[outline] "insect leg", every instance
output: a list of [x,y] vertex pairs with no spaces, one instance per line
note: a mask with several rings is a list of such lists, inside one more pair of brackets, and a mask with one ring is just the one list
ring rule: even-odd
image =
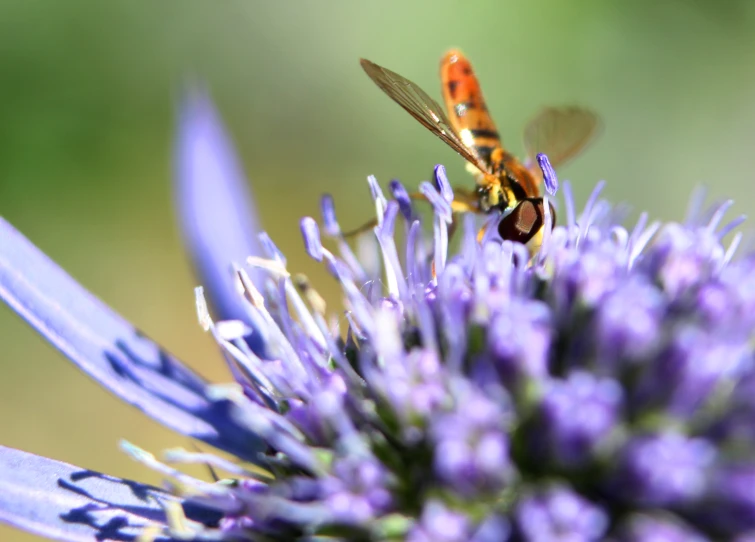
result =
[[363,233],[370,231],[377,226],[378,222],[377,218],[373,218],[364,224],[350,231],[346,232],[342,234],[345,238],[349,238],[354,237]]
[[[470,201],[457,200],[453,200],[450,204],[453,215],[470,212],[474,213],[479,212],[474,201],[469,198],[464,198]],[[369,231],[379,224],[377,218],[374,218],[364,224],[350,231],[343,233],[344,238],[350,238]],[[427,198],[419,192],[409,194],[410,199],[427,201]],[[457,220],[453,220],[449,232],[449,240],[452,233],[456,228]]]
[[481,243],[489,226],[490,222],[485,222],[480,229],[477,234],[477,243]]
[[[479,212],[474,201],[470,199],[467,201],[455,199],[450,202],[451,209],[453,213],[459,213],[472,212],[474,213]],[[411,199],[427,201],[427,199],[422,193],[416,192],[409,195]],[[464,199],[467,200],[466,196]]]

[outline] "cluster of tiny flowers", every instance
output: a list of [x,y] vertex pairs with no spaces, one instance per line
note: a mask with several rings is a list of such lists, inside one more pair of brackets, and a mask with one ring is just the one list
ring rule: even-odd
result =
[[[432,237],[427,236],[406,189],[394,180],[388,199],[373,178],[369,182],[378,217],[373,234],[360,237],[356,251],[346,242],[329,196],[323,199],[321,225],[309,217],[300,221],[306,251],[335,277],[344,294],[345,314],[336,317],[305,277],[289,275],[284,256],[265,235],[266,258],[250,258],[251,267],[236,269],[238,292],[247,299],[248,321],[212,321],[201,290],[196,290],[200,321],[221,346],[237,383],[212,390],[234,402],[236,420],[256,433],[268,446],[256,465],[247,467],[207,454],[173,450],[165,464],[133,447],[129,451],[150,466],[177,478],[192,496],[184,503],[182,529],[203,540],[408,540],[412,542],[585,541],[645,542],[658,541],[755,540],[755,374],[752,342],[755,329],[755,255],[734,255],[743,235],[733,232],[742,219],[722,225],[728,202],[705,210],[696,197],[684,223],[650,223],[644,213],[633,227],[623,226],[623,211],[599,199],[600,184],[578,215],[567,184],[558,227],[546,229],[541,250],[531,255],[525,246],[496,238],[494,226],[479,240],[475,216],[466,216],[451,237],[453,191],[441,166],[419,190],[432,205]],[[204,462],[230,473],[229,480],[208,484],[180,474],[169,462]],[[459,249],[449,250],[449,236]]]

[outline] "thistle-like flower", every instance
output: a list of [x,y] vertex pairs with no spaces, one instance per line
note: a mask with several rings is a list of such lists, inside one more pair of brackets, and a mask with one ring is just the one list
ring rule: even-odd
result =
[[[265,234],[255,236],[254,211],[244,205],[243,180],[208,99],[193,93],[184,105],[178,148],[178,202],[187,242],[205,287],[195,290],[200,325],[215,338],[236,381],[212,386],[162,350],[76,284],[7,223],[0,223],[0,295],[75,363],[110,390],[173,429],[228,453],[170,450],[160,458],[125,442],[122,449],[172,482],[163,490],[109,477],[8,448],[0,452],[0,520],[61,540],[272,540],[555,541],[755,540],[755,373],[752,341],[755,335],[755,254],[736,255],[741,217],[721,226],[729,202],[705,210],[696,196],[684,223],[650,223],[644,213],[633,227],[622,225],[622,211],[599,198],[600,184],[578,214],[567,182],[563,185],[562,224],[546,232],[540,251],[531,255],[523,245],[497,239],[493,228],[478,242],[475,218],[463,217],[456,250],[448,248],[453,192],[441,165],[420,189],[432,206],[432,237],[425,230],[404,186],[394,180],[387,199],[373,177],[368,180],[378,219],[373,235],[362,237],[356,254],[344,238],[330,197],[323,198],[321,224],[308,216],[300,222],[306,253],[326,267],[342,290],[346,312],[331,311],[308,280],[287,270],[285,257]],[[205,463],[225,477],[218,483],[191,478],[179,470],[184,463]]]

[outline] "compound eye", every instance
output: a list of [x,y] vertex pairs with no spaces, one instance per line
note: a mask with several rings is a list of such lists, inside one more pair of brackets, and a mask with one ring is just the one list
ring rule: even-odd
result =
[[[526,245],[544,226],[544,209],[542,197],[523,200],[515,207],[513,211],[503,218],[498,225],[498,233],[505,240],[515,241]],[[550,208],[551,216],[551,223],[555,226],[555,213],[551,204]]]

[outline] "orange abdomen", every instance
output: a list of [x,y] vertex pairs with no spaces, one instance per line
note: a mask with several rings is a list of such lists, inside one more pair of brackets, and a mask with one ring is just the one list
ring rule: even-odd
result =
[[443,97],[449,119],[453,127],[457,132],[465,145],[475,149],[484,159],[489,160],[490,153],[496,148],[501,146],[500,136],[489,113],[482,94],[479,83],[472,69],[471,64],[461,52],[456,50],[451,50],[441,59],[440,70]]

